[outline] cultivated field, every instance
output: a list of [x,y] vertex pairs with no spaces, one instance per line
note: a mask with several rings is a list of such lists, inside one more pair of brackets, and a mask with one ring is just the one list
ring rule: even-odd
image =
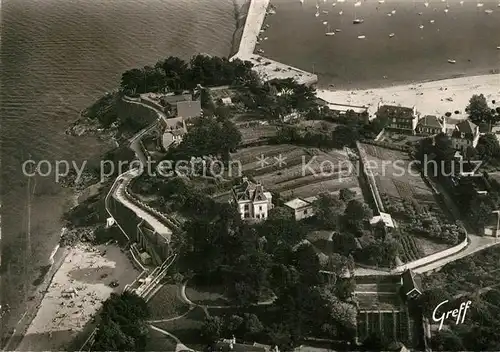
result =
[[[453,219],[450,213],[442,207],[441,203],[424,180],[417,169],[410,164],[411,159],[406,153],[366,144],[361,144],[367,155],[367,163],[374,177],[386,212],[390,213],[400,228],[411,227],[411,214],[422,214],[427,213],[433,216],[441,223],[452,223]],[[400,259],[405,262],[417,259],[445,249],[449,246],[412,234],[407,234],[403,231],[399,240],[404,250],[403,254]]]
[[232,155],[232,161],[241,163],[242,174],[262,183],[266,190],[279,192],[283,198],[304,197],[314,196],[322,192],[334,192],[344,188],[359,188],[356,174],[351,163],[343,151],[335,151],[325,152],[315,148],[308,148],[289,145],[267,145],[255,147],[245,148]]
[[169,319],[183,314],[188,311],[189,307],[188,305],[183,303],[178,297],[180,288],[179,289],[179,285],[173,284],[164,284],[160,289],[152,298],[148,303],[151,314],[150,320]]

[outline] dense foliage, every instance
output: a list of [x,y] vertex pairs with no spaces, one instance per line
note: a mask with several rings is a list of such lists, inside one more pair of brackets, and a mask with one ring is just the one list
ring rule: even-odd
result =
[[126,292],[120,295],[113,293],[109,299],[104,302],[99,318],[98,328],[92,350],[97,351],[145,351],[148,334],[148,330],[146,322],[149,316],[149,312],[146,302],[140,297],[132,293]]
[[179,58],[171,56],[163,60],[158,61],[154,67],[148,66],[142,68],[134,68],[123,73],[121,80],[121,88],[128,94],[137,94],[149,92],[180,92],[184,90],[191,90],[195,88],[199,85],[211,87],[225,85],[243,84],[257,79],[255,75],[251,69],[252,65],[250,62],[244,62],[238,59],[231,61],[225,58],[215,57],[200,54],[192,57],[190,61],[186,62]]

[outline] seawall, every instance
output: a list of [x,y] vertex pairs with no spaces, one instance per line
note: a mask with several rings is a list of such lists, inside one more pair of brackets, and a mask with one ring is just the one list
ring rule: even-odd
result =
[[294,78],[299,84],[312,85],[318,83],[318,78],[315,74],[272,60],[260,55],[254,54],[255,49],[258,42],[259,35],[265,19],[270,0],[250,0],[248,11],[239,46],[237,53],[229,59],[232,60],[236,58],[245,61],[249,61],[255,64],[253,68],[264,81],[279,79]]

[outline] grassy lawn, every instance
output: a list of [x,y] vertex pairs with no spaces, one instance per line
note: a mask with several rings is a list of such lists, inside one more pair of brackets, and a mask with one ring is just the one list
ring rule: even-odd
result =
[[200,330],[206,316],[202,308],[196,307],[185,316],[182,318],[167,322],[163,322],[152,324],[155,326],[171,333],[181,340],[187,346],[195,350],[201,351],[205,346],[200,334]]
[[160,352],[169,351],[175,351],[177,343],[171,338],[149,327],[149,338],[145,350],[148,351]]
[[149,308],[151,313],[151,320],[155,320],[172,318],[183,314],[188,311],[189,306],[181,301],[178,297],[179,288],[178,285],[172,284],[165,284],[153,297],[148,303]]
[[200,305],[212,305],[223,306],[231,304],[230,300],[226,297],[224,287],[215,285],[209,286],[202,286],[197,284],[192,280],[188,282],[186,289],[186,296],[193,302]]

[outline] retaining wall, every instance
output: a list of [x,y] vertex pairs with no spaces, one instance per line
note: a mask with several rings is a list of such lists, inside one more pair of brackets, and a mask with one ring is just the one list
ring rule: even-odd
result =
[[455,246],[439,252],[430,255],[408,263],[395,267],[391,272],[398,273],[402,272],[408,269],[414,269],[431,263],[455,254],[467,247],[468,243],[468,238],[467,236],[462,242]]

